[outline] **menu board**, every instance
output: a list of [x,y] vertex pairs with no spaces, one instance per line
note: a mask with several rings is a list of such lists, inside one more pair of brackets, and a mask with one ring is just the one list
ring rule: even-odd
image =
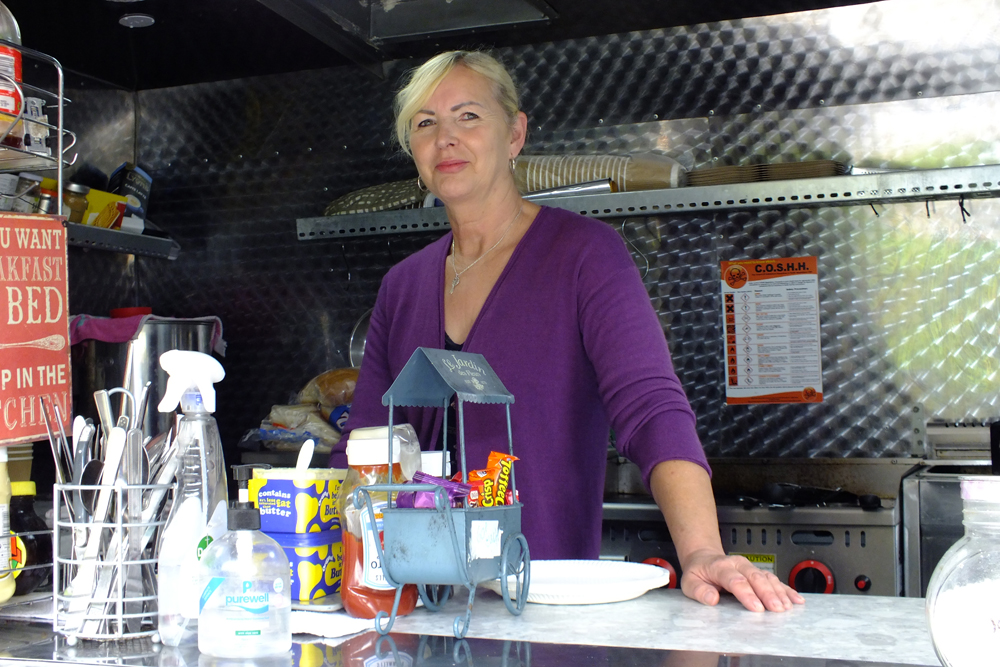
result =
[[777,259],[724,261],[721,266],[727,378],[726,391],[727,404],[821,403],[823,398],[817,261],[815,257],[794,257]]
[[0,389],[0,444],[13,444],[45,438],[47,433],[43,404],[54,428],[55,424],[54,406],[58,406],[65,426],[70,418],[70,351],[68,343],[68,298],[66,232],[62,220],[54,217],[34,215],[2,214],[0,218]]

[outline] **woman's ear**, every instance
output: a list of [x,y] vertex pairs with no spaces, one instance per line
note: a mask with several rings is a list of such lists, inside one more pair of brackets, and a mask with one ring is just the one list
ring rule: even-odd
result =
[[511,127],[511,135],[510,148],[511,152],[510,157],[512,159],[518,155],[525,144],[527,127],[527,117],[525,113],[519,111]]

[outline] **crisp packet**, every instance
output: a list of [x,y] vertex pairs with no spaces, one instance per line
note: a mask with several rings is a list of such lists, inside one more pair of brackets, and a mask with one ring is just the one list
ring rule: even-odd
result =
[[[517,500],[513,491],[509,488],[513,462],[520,459],[509,454],[494,451],[489,455],[486,469],[470,471],[468,484],[472,487],[469,497],[469,506],[490,507],[501,505],[511,505]],[[457,481],[461,481],[461,472],[453,478]]]
[[[472,486],[456,481],[448,480],[433,476],[418,470],[414,474],[412,482],[416,484],[429,484],[444,487],[447,493],[452,507],[461,507],[464,499],[472,492]],[[435,493],[427,491],[402,491],[397,494],[396,503],[399,508],[424,508],[431,509],[435,508]]]

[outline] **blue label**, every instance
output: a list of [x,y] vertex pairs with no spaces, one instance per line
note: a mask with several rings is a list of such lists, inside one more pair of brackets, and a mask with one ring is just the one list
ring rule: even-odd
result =
[[208,583],[202,593],[199,606],[199,614],[203,611],[206,604],[212,595],[224,581],[224,578],[220,577],[213,577]]

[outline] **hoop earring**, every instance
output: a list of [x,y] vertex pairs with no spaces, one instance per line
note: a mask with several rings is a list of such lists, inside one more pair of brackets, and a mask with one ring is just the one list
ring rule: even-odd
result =
[[516,158],[511,158],[509,163],[510,165],[510,170],[513,175],[515,172]]
[[428,189],[422,181],[420,176],[418,175],[417,179],[416,180],[416,185],[419,191],[422,192],[426,192],[429,190]]

